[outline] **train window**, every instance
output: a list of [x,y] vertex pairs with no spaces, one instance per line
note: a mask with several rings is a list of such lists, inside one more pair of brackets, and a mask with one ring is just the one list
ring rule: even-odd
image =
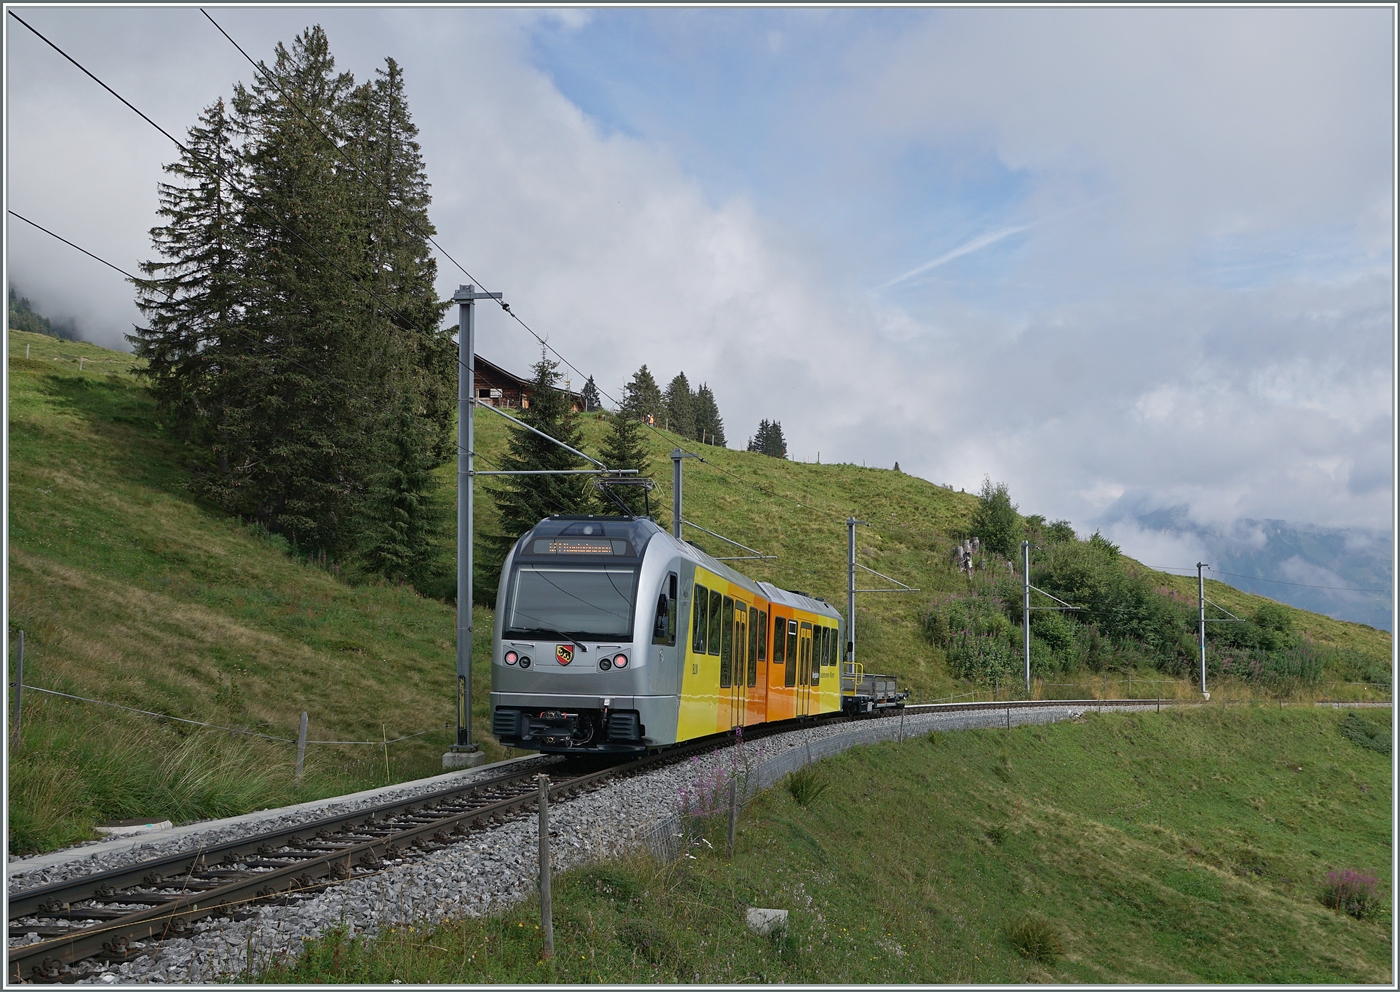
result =
[[748,639],[747,634],[747,622],[748,616],[746,604],[736,601],[734,619],[734,642],[733,653],[734,679],[736,684],[744,684],[746,680],[747,650]]
[[759,611],[758,634],[758,660],[766,662],[768,654],[767,650],[768,646],[768,615],[767,611]]
[[753,688],[756,684],[758,652],[760,613],[757,609],[751,607],[749,611],[747,684]]
[[820,669],[823,662],[823,653],[825,646],[825,627],[817,627],[814,631],[815,638],[811,658],[811,683],[815,685],[819,684],[821,674]]
[[734,601],[726,596],[722,598],[721,616],[720,653],[720,684],[722,688],[732,687],[732,659],[734,615]]
[[708,639],[708,654],[718,656],[721,652],[721,638],[722,620],[721,615],[723,596],[719,591],[711,590],[709,594],[710,599],[709,612]]
[[786,656],[788,660],[788,671],[786,685],[793,685],[799,659],[798,652],[798,621],[792,619],[787,622],[787,635]]
[[810,685],[810,674],[813,644],[812,627],[811,623],[801,622],[800,627],[798,659],[798,680],[801,685]]
[[772,652],[772,664],[781,666],[784,662],[785,626],[786,621],[782,618],[774,616]]
[[819,665],[825,667],[830,665],[831,628],[824,626],[820,628],[820,640]]
[[697,583],[694,587],[693,627],[693,640],[692,651],[696,654],[702,654],[706,652],[706,635],[708,627],[708,590]]
[[670,573],[658,596],[652,642],[655,645],[675,646],[676,642],[676,624],[677,612],[676,597],[678,589],[678,576],[674,573]]

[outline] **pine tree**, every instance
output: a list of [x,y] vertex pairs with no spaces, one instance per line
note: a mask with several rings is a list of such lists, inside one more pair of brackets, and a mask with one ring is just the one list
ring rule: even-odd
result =
[[668,429],[684,438],[692,438],[696,437],[695,424],[695,396],[684,373],[680,372],[668,385],[664,397]]
[[[650,465],[649,455],[643,443],[643,428],[638,420],[625,416],[619,415],[613,417],[610,431],[603,443],[599,457],[609,469],[637,469],[635,479],[647,476]],[[629,508],[629,512],[637,517],[646,513],[647,501],[641,487],[622,485],[612,487],[611,492]],[[617,504],[605,494],[600,494],[599,502],[604,513],[617,512]]]
[[702,384],[697,391],[695,406],[695,438],[705,443],[721,446],[726,445],[723,423],[713,393],[707,384]]
[[[501,476],[502,482],[490,491],[498,509],[500,532],[486,538],[487,552],[482,557],[480,601],[491,602],[506,554],[518,538],[550,514],[584,514],[596,511],[592,487],[580,480],[587,477],[565,475]],[[542,433],[579,450],[582,444],[582,430],[570,397],[559,388],[558,364],[543,354],[534,367],[530,406],[521,413],[520,420]],[[511,428],[507,452],[499,468],[508,471],[557,471],[584,467],[581,460],[553,442],[527,430]]]
[[633,376],[631,381],[626,387],[626,395],[622,405],[622,415],[643,422],[653,422],[663,414],[663,401],[660,389],[645,363]]
[[591,374],[581,392],[581,394],[584,404],[585,412],[595,412],[601,409],[602,404],[599,391]]

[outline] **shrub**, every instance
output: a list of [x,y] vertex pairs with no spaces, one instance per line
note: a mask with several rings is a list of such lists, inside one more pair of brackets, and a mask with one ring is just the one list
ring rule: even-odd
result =
[[829,787],[829,783],[823,780],[812,767],[808,766],[791,773],[787,776],[786,786],[795,801],[804,808],[809,806],[819,798]]
[[1388,729],[1376,724],[1354,712],[1349,714],[1340,726],[1341,735],[1356,744],[1384,755],[1389,755],[1392,750],[1392,741]]
[[1363,919],[1375,914],[1381,903],[1376,877],[1348,869],[1329,872],[1319,897],[1321,902],[1339,912],[1343,912],[1357,919]]
[[1052,924],[1040,918],[1026,915],[1006,924],[1005,935],[1018,952],[1024,956],[1043,964],[1053,964],[1064,952],[1056,931]]
[[972,530],[980,539],[985,548],[1008,559],[1014,559],[1019,553],[1023,532],[1023,526],[1015,505],[1011,502],[1007,485],[1003,483],[993,484],[989,478],[985,478],[979,496],[979,504],[974,512]]

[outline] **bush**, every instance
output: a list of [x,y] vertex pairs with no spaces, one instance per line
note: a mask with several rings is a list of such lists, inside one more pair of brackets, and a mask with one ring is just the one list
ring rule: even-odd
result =
[[1381,904],[1376,877],[1348,869],[1329,872],[1319,897],[1322,903],[1339,912],[1343,912],[1357,919],[1363,919],[1375,915]]
[[1026,915],[1008,923],[1005,928],[1005,935],[1018,952],[1024,956],[1043,964],[1053,964],[1063,952],[1058,934],[1052,924],[1040,918]]
[[1392,754],[1392,742],[1389,730],[1366,719],[1354,711],[1340,724],[1340,733],[1347,739],[1363,747],[1384,755]]
[[1022,521],[1010,499],[1007,485],[1003,483],[994,484],[986,477],[979,495],[979,504],[973,515],[972,532],[978,537],[985,548],[1008,559],[1015,559],[1019,552],[1023,533]]

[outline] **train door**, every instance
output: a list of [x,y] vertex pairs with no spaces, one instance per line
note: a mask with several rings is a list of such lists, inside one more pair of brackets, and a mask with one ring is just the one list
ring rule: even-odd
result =
[[805,716],[811,713],[811,695],[812,651],[813,646],[812,625],[804,621],[800,626],[797,656],[799,715]]
[[720,674],[719,727],[723,729],[732,728],[735,724],[735,715],[737,684],[741,679],[735,678],[734,665],[734,631],[735,603],[731,597],[724,596],[722,600],[720,636]]
[[748,608],[746,604],[736,601],[734,611],[733,654],[733,689],[731,695],[731,726],[742,726],[748,723],[746,717],[748,680],[747,676],[748,666]]

